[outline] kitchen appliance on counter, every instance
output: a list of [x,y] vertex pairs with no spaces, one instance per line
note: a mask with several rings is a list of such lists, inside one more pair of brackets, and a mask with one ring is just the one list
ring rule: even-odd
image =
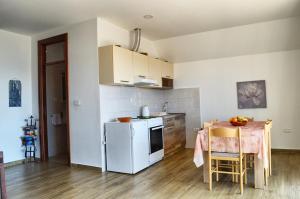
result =
[[157,118],[141,119],[134,119],[128,123],[114,122],[110,122],[105,124],[105,134],[107,170],[110,171],[119,172],[123,173],[134,174],[163,159],[164,155],[163,134],[163,121],[161,117],[155,117]]
[[142,108],[142,117],[146,118],[149,117],[150,117],[150,111],[148,106],[146,105],[145,104]]

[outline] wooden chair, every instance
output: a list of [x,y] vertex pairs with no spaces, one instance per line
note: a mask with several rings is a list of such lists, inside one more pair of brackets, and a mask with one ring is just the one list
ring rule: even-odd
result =
[[245,117],[248,121],[249,122],[253,122],[254,121],[254,117]]
[[203,127],[204,128],[208,128],[212,126],[214,126],[212,125],[218,122],[218,119],[215,119],[210,121],[204,122]]
[[268,185],[268,177],[272,175],[272,171],[271,156],[271,132],[272,124],[272,120],[267,120],[265,124],[264,130],[265,134],[264,133],[265,139],[265,144],[267,147],[268,163],[268,168],[264,170],[265,180],[265,185]]
[[268,152],[269,168],[269,173],[270,177],[272,175],[272,171],[271,158],[271,130],[273,125],[272,120],[269,120],[268,118],[267,122],[268,126],[268,131],[269,129],[268,134]]
[[[254,154],[245,154],[247,155],[246,159],[247,157],[247,161],[249,165],[249,168],[253,168],[254,166]],[[254,117],[245,117],[248,121],[249,122],[253,122],[254,121]]]
[[3,156],[3,152],[0,152],[0,175],[1,181],[0,179],[1,185],[1,199],[7,199],[6,188],[5,179],[4,164]]
[[[239,175],[240,177],[240,189],[242,195],[243,193],[243,176],[245,180],[245,184],[247,184],[247,180],[246,157],[242,152],[241,139],[241,129],[239,128],[213,128],[209,127],[208,140],[208,157],[209,179],[209,190],[212,190],[212,174],[216,172],[216,181],[219,181],[219,173],[235,175]],[[230,153],[216,152],[212,151],[212,147],[211,143],[212,137],[231,138],[236,138],[238,141],[239,148],[239,152],[237,153]],[[220,166],[219,161],[228,161],[228,165],[221,165]],[[218,170],[220,169],[218,168],[228,168],[232,170],[230,171]],[[215,167],[212,167],[212,161],[215,161]],[[238,164],[231,164],[230,166],[229,162],[236,163]],[[234,169],[234,168],[238,168],[239,169]]]

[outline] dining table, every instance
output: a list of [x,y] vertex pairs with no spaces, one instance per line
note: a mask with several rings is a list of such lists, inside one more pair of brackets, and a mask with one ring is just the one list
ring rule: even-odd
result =
[[[254,187],[260,189],[264,189],[264,169],[267,169],[269,165],[268,162],[268,155],[267,136],[265,132],[265,121],[252,121],[254,122],[249,122],[244,126],[240,126],[241,130],[241,141],[242,145],[241,148],[244,154],[254,154]],[[204,128],[198,132],[196,139],[194,154],[194,158],[193,160],[197,168],[203,166],[203,174],[204,182],[208,184],[208,152],[207,154],[208,146],[208,128]],[[239,150],[238,140],[233,138],[221,138],[213,137],[211,143],[212,147],[212,151],[220,152],[237,153]],[[213,123],[211,128],[239,128],[234,126],[229,122],[225,121]]]

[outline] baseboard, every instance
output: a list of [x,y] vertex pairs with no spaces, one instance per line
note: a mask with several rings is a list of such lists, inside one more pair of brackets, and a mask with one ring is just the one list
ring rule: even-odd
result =
[[23,160],[19,160],[6,163],[4,165],[5,168],[14,167],[12,166],[20,165],[24,163],[25,159],[21,159]]
[[[15,166],[24,164],[25,162],[26,164],[26,160],[24,159],[20,159],[22,160],[18,160],[10,162],[4,164],[4,167],[7,168]],[[41,160],[39,158],[35,158],[35,161],[30,161],[33,162],[38,162]]]
[[300,153],[300,149],[271,149],[272,152],[277,153]]
[[90,169],[102,172],[102,169],[98,167],[91,166],[79,164],[71,163],[71,167],[78,168]]

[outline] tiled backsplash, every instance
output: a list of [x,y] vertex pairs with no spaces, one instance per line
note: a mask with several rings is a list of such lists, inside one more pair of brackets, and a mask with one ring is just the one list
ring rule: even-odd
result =
[[158,112],[162,111],[162,107],[165,102],[168,102],[168,111],[171,113],[186,113],[187,142],[187,147],[194,147],[194,142],[195,134],[193,131],[194,128],[200,127],[200,97],[199,88],[176,89],[172,90],[142,89],[144,88],[114,86],[100,85],[100,102],[101,124],[103,130],[104,123],[112,120],[118,117],[130,116],[133,117],[140,115],[141,111],[141,107],[144,105],[148,105],[151,112]]
[[175,113],[186,113],[186,147],[189,148],[193,148],[195,144],[195,139],[197,134],[194,132],[194,128],[199,128],[201,124],[200,111],[200,93],[199,88],[187,88],[183,89],[175,89],[166,91],[165,96],[165,100],[168,101],[168,109],[170,113],[174,112]]

